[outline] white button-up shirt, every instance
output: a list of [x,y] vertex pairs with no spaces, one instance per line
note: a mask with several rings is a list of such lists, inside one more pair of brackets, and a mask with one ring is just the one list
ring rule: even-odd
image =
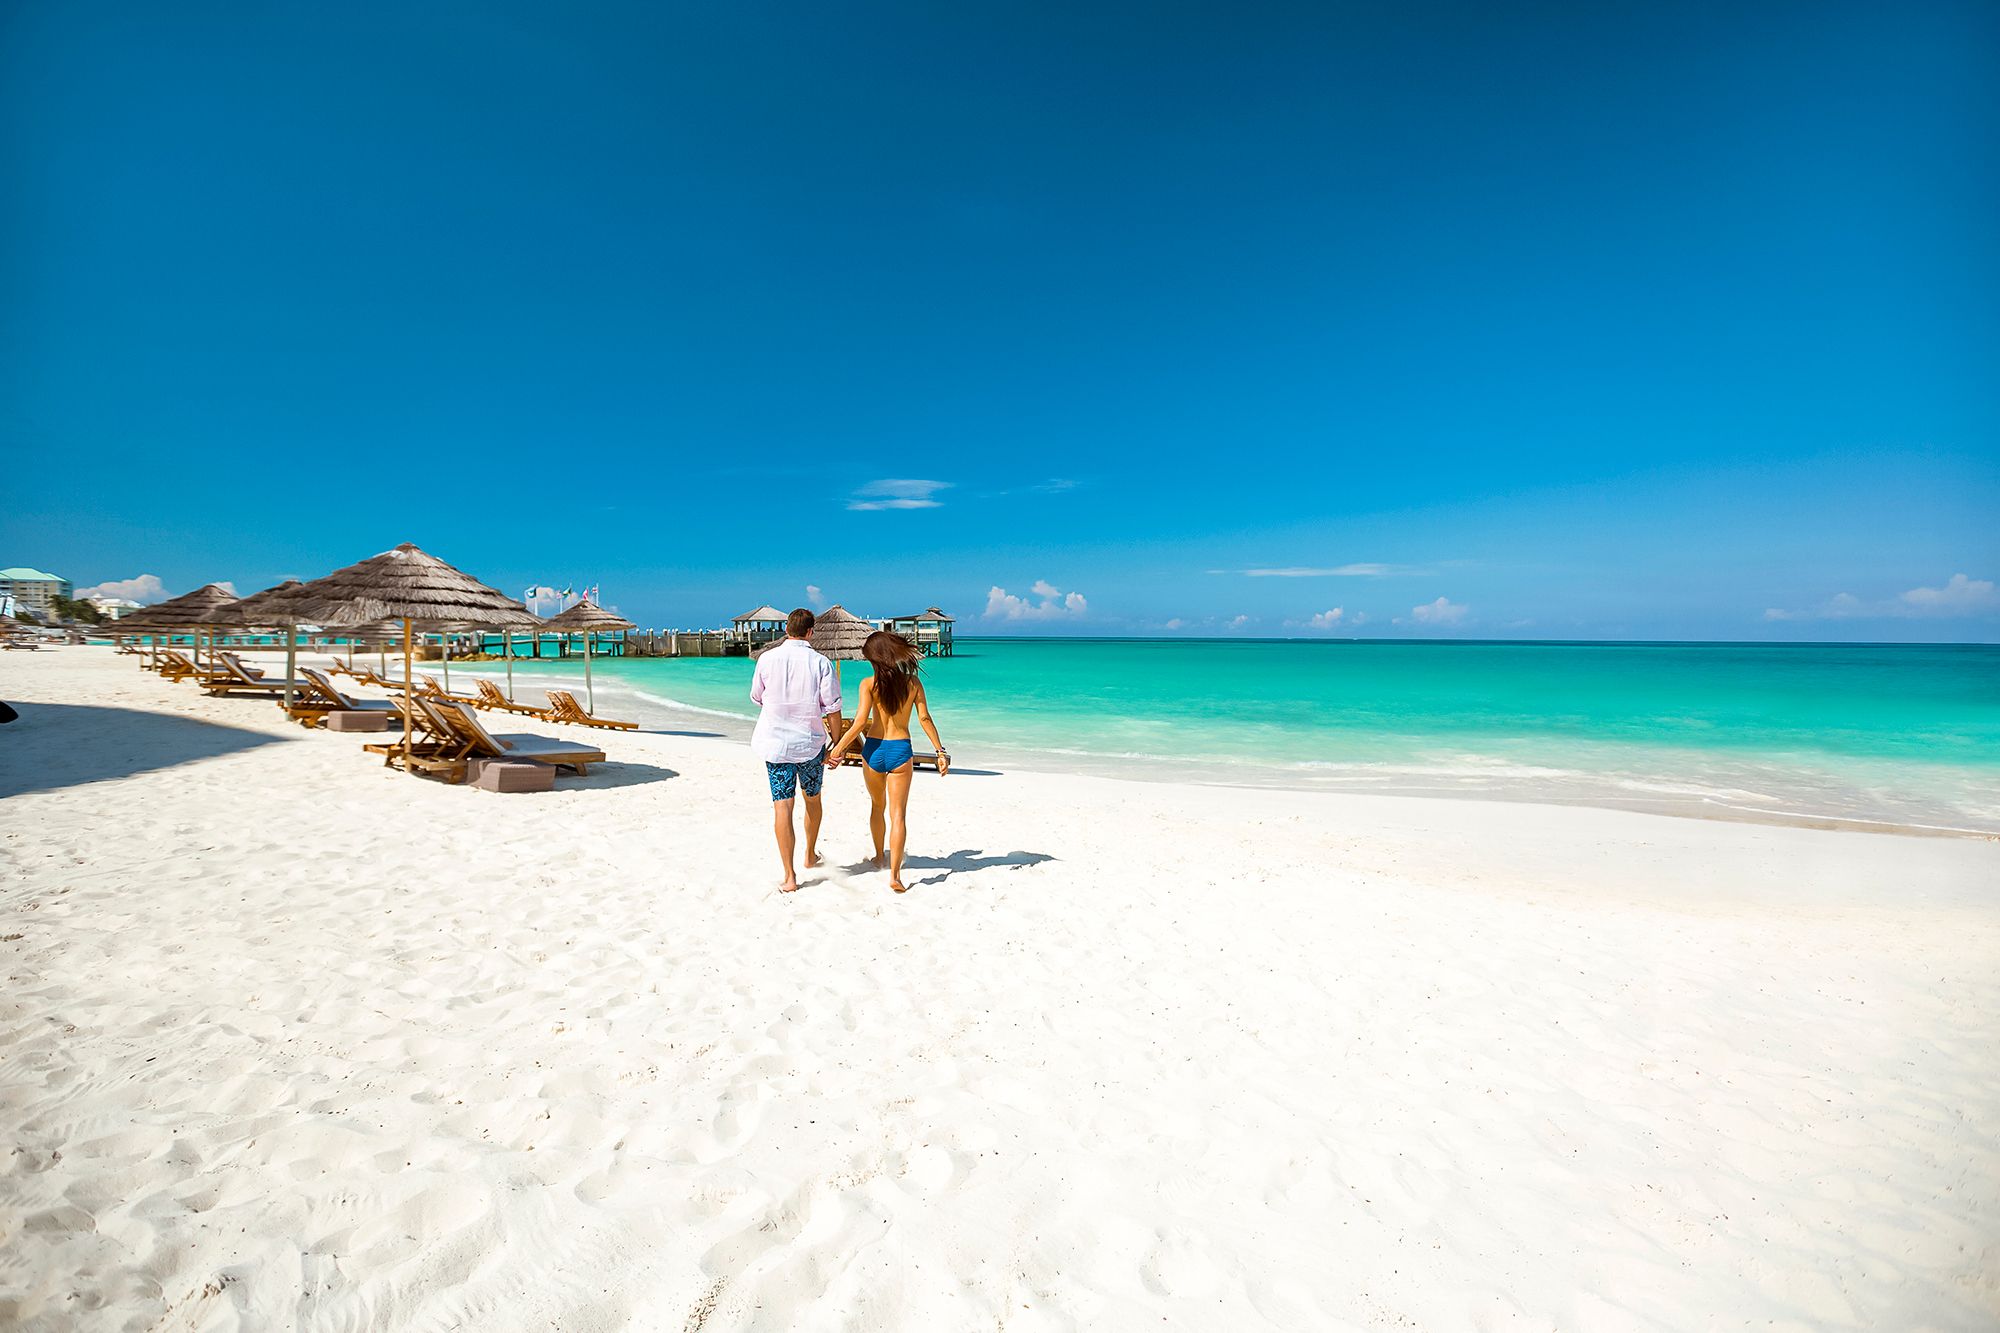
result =
[[749,697],[761,709],[751,742],[753,752],[770,763],[802,763],[818,758],[830,741],[823,717],[842,711],[842,695],[832,663],[803,640],[789,638],[765,651],[757,660]]

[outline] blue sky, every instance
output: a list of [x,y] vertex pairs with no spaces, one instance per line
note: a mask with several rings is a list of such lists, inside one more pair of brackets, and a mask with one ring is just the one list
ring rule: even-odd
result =
[[49,567],[83,585],[154,575],[169,593],[221,578],[246,591],[413,541],[501,587],[601,583],[606,600],[647,625],[707,624],[758,602],[840,601],[871,614],[941,602],[976,631],[2000,640],[2000,9],[1989,4],[868,6],[443,4],[321,6],[10,5],[1,17],[0,424],[0,561]]

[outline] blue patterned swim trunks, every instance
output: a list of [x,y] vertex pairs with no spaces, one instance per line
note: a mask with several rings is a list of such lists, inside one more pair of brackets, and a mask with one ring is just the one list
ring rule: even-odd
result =
[[775,802],[793,799],[801,786],[808,797],[820,796],[824,775],[824,750],[821,755],[809,761],[785,763],[766,762],[771,799]]

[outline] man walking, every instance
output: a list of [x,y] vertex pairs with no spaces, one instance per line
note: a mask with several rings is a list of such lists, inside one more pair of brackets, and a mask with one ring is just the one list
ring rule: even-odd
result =
[[794,798],[802,788],[805,802],[805,868],[810,869],[821,863],[816,848],[822,817],[821,793],[826,749],[829,743],[828,718],[837,718],[843,708],[840,688],[831,662],[812,648],[809,641],[816,619],[811,611],[800,607],[787,616],[785,640],[761,653],[756,665],[749,697],[761,708],[752,740],[752,750],[765,761],[774,812],[774,829],[785,876],[778,890],[789,893],[799,888],[794,863],[796,840],[793,819]]

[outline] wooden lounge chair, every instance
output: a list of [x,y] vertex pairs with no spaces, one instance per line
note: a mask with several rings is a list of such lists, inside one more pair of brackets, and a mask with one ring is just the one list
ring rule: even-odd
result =
[[170,649],[164,651],[160,674],[171,681],[177,682],[192,680],[205,687],[215,681],[227,678],[227,672],[201,665],[182,653]]
[[400,718],[401,705],[393,700],[366,700],[345,696],[326,674],[312,668],[303,668],[304,689],[294,700],[288,715],[308,727],[318,726],[329,713],[340,711],[381,712]]
[[546,692],[551,706],[546,716],[552,721],[610,729],[633,730],[639,725],[635,722],[601,719],[586,711],[574,698],[573,694],[566,691],[551,690]]
[[168,648],[161,650],[159,663],[157,669],[164,678],[175,682],[191,678],[205,678],[208,673],[194,664],[189,658],[175,649]]
[[439,699],[479,707],[481,702],[473,697],[451,694],[432,675],[418,672],[417,678],[419,685],[418,693],[421,698]]
[[[937,771],[939,763],[938,757],[934,752],[915,750],[916,739],[913,735],[912,768]],[[836,742],[852,724],[852,720],[837,714],[837,725],[830,724],[832,737]],[[863,762],[861,755],[861,745],[858,740],[840,762],[844,765],[857,765]]]
[[478,696],[473,706],[529,716],[542,720],[551,720],[552,715],[549,709],[510,701],[490,680],[478,679],[474,681]]
[[224,669],[223,674],[203,682],[204,691],[213,695],[262,694],[281,698],[289,687],[295,693],[305,689],[308,683],[302,679],[289,682],[255,673],[233,654],[224,653],[217,656]]
[[385,766],[402,766],[435,774],[452,783],[464,782],[467,772],[470,743],[453,728],[423,705],[423,700],[414,700],[410,717],[411,732],[408,745],[400,735],[394,739],[365,744],[362,748],[367,752],[383,754]]
[[464,744],[463,757],[528,761],[573,769],[580,775],[586,773],[589,764],[607,762],[605,752],[588,745],[536,736],[512,734],[496,736],[486,731],[475,710],[443,700],[419,699],[416,704],[431,720],[434,726],[448,731]]

